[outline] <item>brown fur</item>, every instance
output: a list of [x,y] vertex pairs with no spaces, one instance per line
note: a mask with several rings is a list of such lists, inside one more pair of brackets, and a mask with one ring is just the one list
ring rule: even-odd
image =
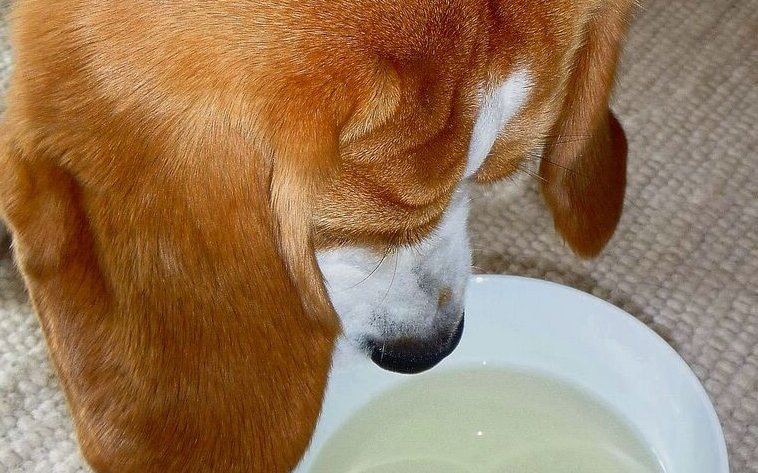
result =
[[[499,140],[477,178],[483,183],[512,174],[529,152],[544,146],[543,189],[560,232],[579,255],[596,254],[615,228],[623,198],[623,135],[607,108],[619,44],[632,6],[630,0],[478,1],[381,0],[279,1],[18,0],[12,27],[16,61],[2,133],[0,208],[14,235],[16,254],[72,412],[84,456],[98,473],[286,472],[294,466],[307,446],[319,409],[338,325],[314,259],[314,250],[345,243],[385,246],[411,242],[426,235],[439,219],[463,171],[480,86],[502,80],[519,65],[530,69],[535,84],[529,103]],[[587,138],[565,145],[564,137]]]

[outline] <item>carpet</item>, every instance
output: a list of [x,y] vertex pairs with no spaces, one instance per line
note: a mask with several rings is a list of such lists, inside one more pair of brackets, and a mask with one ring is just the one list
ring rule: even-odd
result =
[[[758,473],[758,157],[756,153],[758,110],[758,0],[653,0],[642,3],[626,46],[614,108],[626,129],[630,146],[627,208],[617,232],[603,256],[588,262],[574,258],[556,236],[533,181],[525,180],[516,186],[496,186],[476,190],[471,224],[476,267],[483,272],[525,275],[563,283],[597,295],[635,315],[665,338],[691,366],[711,396],[725,430],[733,473]],[[61,391],[50,366],[41,333],[19,277],[7,257],[0,264],[0,473],[84,473]],[[0,83],[5,84],[11,60],[3,21],[0,26]],[[0,7],[3,19],[7,11],[7,0]]]

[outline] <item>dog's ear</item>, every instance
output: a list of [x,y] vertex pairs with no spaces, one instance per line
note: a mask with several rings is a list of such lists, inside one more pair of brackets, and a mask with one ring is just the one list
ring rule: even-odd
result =
[[[302,128],[262,145],[253,145],[222,117],[214,116],[192,127],[193,133],[174,137],[157,122],[152,127],[102,120],[105,129],[82,131],[82,135],[25,139],[23,125],[7,125],[0,163],[0,214],[4,214],[15,237],[15,252],[70,405],[84,456],[98,472],[142,473],[197,472],[283,472],[292,469],[307,446],[319,411],[338,323],[317,268],[309,233],[310,205],[318,176],[310,175],[333,150],[327,130]],[[147,142],[140,129],[165,138],[163,143]]]
[[623,129],[610,111],[608,104],[614,82],[621,43],[629,20],[632,2],[627,0],[601,3],[605,6],[591,17],[584,33],[584,38],[573,59],[560,114],[547,142],[540,168],[542,193],[553,215],[556,229],[578,256],[591,257],[600,252],[614,232],[622,211],[626,180],[626,162],[627,146]]

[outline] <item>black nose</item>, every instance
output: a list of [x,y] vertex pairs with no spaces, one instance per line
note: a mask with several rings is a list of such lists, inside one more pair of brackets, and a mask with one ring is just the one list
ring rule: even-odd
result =
[[461,317],[460,321],[454,332],[434,339],[430,341],[404,338],[390,341],[369,341],[368,346],[371,351],[371,359],[379,366],[390,371],[406,374],[416,374],[431,369],[456,349],[461,339],[464,329],[464,317]]

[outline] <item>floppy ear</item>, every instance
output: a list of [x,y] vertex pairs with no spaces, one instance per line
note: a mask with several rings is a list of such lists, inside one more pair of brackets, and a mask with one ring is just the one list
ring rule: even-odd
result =
[[[313,132],[281,139],[290,144],[266,157],[216,117],[211,126],[197,126],[189,140],[149,145],[118,122],[100,133],[88,130],[84,140],[103,140],[83,146],[74,139],[49,137],[43,142],[9,130],[0,157],[0,209],[14,234],[16,254],[72,412],[83,454],[97,472],[141,473],[250,472],[285,472],[294,467],[308,444],[320,407],[338,323],[324,289],[310,242],[309,226],[312,183],[304,168],[286,162],[315,163],[330,145],[316,145]],[[299,155],[286,161],[278,153]],[[169,136],[152,128],[156,136]]]
[[592,16],[586,28],[584,41],[575,54],[560,115],[550,135],[540,167],[542,193],[553,215],[556,229],[578,256],[591,257],[600,252],[614,232],[622,211],[626,179],[626,164],[627,144],[622,128],[607,106],[615,78],[620,46],[628,21],[632,2],[623,0],[615,2],[604,2],[604,9]]

